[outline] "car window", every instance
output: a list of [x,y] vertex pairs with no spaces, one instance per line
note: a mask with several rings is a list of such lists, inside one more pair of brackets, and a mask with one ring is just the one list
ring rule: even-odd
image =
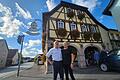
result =
[[118,54],[118,50],[115,50],[111,51],[109,55],[114,55]]
[[120,55],[120,51],[119,49],[117,55]]

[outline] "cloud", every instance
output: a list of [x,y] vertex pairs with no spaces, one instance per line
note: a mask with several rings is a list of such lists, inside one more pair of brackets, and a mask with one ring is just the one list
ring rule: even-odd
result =
[[0,39],[2,39],[4,38],[0,36]]
[[16,49],[12,47],[13,46],[8,45],[8,48],[11,49]]
[[37,46],[41,44],[41,40],[37,39],[39,40],[29,40],[28,46],[31,47],[33,46]]
[[40,45],[41,45],[41,40],[37,39],[39,40],[29,40],[28,43],[24,43],[25,48],[23,50],[23,56],[28,57],[33,57],[40,53],[42,53],[42,50],[40,50],[37,48],[36,47]]
[[99,18],[99,20],[102,24],[104,18],[106,17],[103,15]]
[[26,46],[27,48],[31,48],[35,46],[39,46],[41,44],[41,40],[37,39],[38,40],[29,40],[27,43],[23,43],[25,47]]
[[22,16],[26,19],[32,19],[32,17],[29,11],[26,11],[20,7],[18,3],[14,3],[16,4],[17,11],[16,15],[18,16]]
[[40,16],[40,12],[38,11],[36,11],[37,15]]
[[12,14],[11,8],[4,6],[0,3],[0,13],[2,14],[2,18],[1,16],[0,18],[3,24],[2,25],[0,28],[0,34],[4,35],[8,37],[18,36],[16,35],[18,35],[20,31],[19,30],[20,26],[24,24],[17,19],[15,18],[14,17]]
[[29,49],[25,48],[23,49],[23,53],[22,53],[24,57],[32,57],[33,58],[38,54],[42,53],[42,50],[40,50],[36,48]]
[[[72,0],[72,3],[82,6],[88,7],[89,11],[91,11],[92,12],[96,6],[100,5],[102,3],[97,0]],[[56,5],[54,1],[55,0],[47,0],[46,3],[49,11],[51,11]]]
[[88,10],[92,12],[96,6],[100,4],[101,3],[97,1],[99,0],[72,0],[72,3],[82,6],[88,7],[90,9]]
[[51,11],[56,5],[54,2],[54,0],[47,0],[46,3],[49,11]]

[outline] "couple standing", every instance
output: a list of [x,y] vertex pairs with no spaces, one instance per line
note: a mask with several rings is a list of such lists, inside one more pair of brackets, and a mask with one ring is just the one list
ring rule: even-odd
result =
[[[59,42],[57,41],[54,42],[54,47],[50,49],[46,55],[47,57],[48,62],[51,64],[53,64],[53,71],[54,69],[53,73],[54,71],[53,75],[54,79],[52,80],[57,80],[57,76],[59,72],[60,78],[60,80],[64,80],[64,73],[65,71],[66,80],[69,80],[68,73],[70,73],[71,79],[74,80],[75,80],[72,69],[73,69],[73,64],[75,56],[74,55],[70,49],[68,47],[69,43],[68,45],[68,42],[64,42],[63,46],[65,47],[63,49],[59,48]],[[52,60],[49,59],[50,56],[52,56]]]

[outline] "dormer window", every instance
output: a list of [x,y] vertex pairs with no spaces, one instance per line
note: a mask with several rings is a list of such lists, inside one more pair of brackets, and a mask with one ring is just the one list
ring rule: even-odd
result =
[[58,30],[60,28],[64,28],[64,22],[61,20],[60,19],[57,23],[58,27]]
[[67,8],[67,13],[73,12],[73,10],[71,8]]
[[73,21],[71,24],[70,22],[71,31],[74,30],[76,30],[76,25]]
[[67,9],[67,17],[72,18],[73,18],[75,14],[73,10],[74,9],[68,8]]

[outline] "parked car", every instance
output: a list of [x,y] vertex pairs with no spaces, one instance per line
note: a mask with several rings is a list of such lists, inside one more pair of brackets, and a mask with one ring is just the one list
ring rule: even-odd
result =
[[120,71],[120,49],[113,49],[115,50],[111,50],[106,56],[107,57],[105,57],[101,60],[100,61],[100,69],[103,71],[116,70]]
[[37,58],[37,64],[39,65],[43,65],[44,63],[42,60],[42,55],[44,54],[39,54]]

